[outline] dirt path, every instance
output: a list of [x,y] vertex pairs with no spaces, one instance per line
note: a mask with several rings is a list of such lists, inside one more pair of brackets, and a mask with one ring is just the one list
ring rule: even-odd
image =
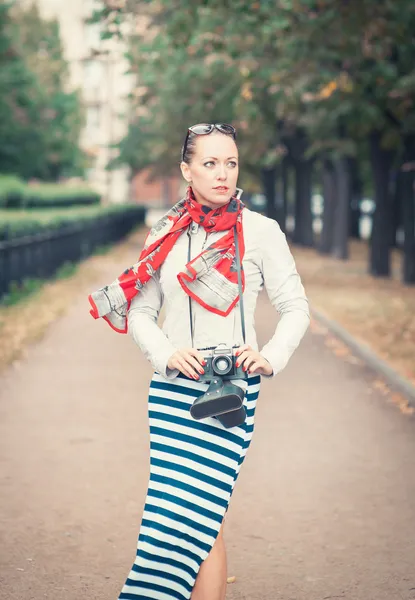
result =
[[[325,600],[336,598],[355,600],[415,600],[415,417],[404,415],[379,390],[373,389],[371,372],[334,355],[324,342],[324,336],[309,333],[285,372],[271,381],[263,380],[254,438],[235,490],[225,528],[230,575],[237,575],[236,583],[229,585],[229,600]],[[111,262],[110,256],[101,278],[79,294],[79,300],[28,353],[18,368],[7,368],[0,380],[0,526],[1,600],[115,600],[132,564],[148,475],[148,440],[146,401],[151,369],[130,337],[115,334],[102,322],[97,323],[88,315],[87,292],[111,280],[125,264]],[[257,320],[261,344],[269,337],[277,318],[264,295],[259,300]]]

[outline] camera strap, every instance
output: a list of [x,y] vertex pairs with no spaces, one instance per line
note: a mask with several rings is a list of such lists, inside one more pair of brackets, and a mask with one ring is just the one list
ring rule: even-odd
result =
[[[241,322],[243,341],[245,345],[246,342],[245,321],[244,316],[243,293],[242,288],[241,269],[239,247],[238,237],[236,228],[236,224],[234,227],[234,233],[236,256],[236,264],[238,280],[239,296],[239,301],[241,320]],[[192,306],[192,300],[189,295],[189,310],[190,322],[191,340],[192,348],[194,345],[193,319]],[[187,230],[188,240],[188,263],[191,259],[191,226]]]

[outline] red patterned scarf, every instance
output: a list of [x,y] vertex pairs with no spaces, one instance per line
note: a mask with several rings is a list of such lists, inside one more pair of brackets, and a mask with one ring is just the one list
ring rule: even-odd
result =
[[[226,204],[216,209],[211,209],[197,202],[190,186],[186,196],[175,205],[152,227],[147,236],[138,260],[133,266],[125,270],[113,283],[100,289],[88,296],[92,308],[89,313],[96,319],[103,317],[116,332],[128,333],[128,311],[132,299],[143,287],[160,267],[178,238],[193,221],[204,227],[206,231],[227,231],[227,233],[203,251],[186,265],[184,270],[176,275],[184,291],[208,310],[222,316],[228,315],[239,299],[235,252],[234,225],[237,231],[241,264],[244,256],[244,243],[242,221],[242,211],[245,205],[235,196]],[[242,267],[242,290],[246,289],[244,272]]]

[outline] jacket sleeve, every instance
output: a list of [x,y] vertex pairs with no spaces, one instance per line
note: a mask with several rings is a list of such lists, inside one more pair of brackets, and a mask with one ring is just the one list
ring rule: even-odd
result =
[[128,312],[128,332],[133,338],[153,367],[157,371],[165,378],[172,379],[176,377],[179,373],[179,369],[171,369],[167,367],[168,358],[176,351],[176,349],[158,325],[158,318],[164,299],[159,280],[158,270],[155,274],[134,297],[131,302]]
[[260,241],[262,270],[265,287],[270,301],[281,316],[273,336],[260,351],[261,355],[268,360],[273,369],[273,373],[267,377],[273,377],[286,366],[291,356],[299,344],[309,326],[310,318],[308,301],[285,236],[276,221],[268,220],[266,230]]

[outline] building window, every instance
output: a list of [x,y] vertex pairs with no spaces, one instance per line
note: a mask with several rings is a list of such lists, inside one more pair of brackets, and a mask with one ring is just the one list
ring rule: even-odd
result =
[[89,59],[84,62],[84,87],[89,90],[99,89],[102,84],[103,74],[103,63],[99,60]]
[[88,54],[94,51],[98,51],[100,46],[101,41],[100,36],[100,28],[99,24],[85,24],[85,38],[86,50]]
[[100,110],[99,106],[88,106],[86,113],[86,127],[88,135],[95,134],[99,131],[100,125]]

